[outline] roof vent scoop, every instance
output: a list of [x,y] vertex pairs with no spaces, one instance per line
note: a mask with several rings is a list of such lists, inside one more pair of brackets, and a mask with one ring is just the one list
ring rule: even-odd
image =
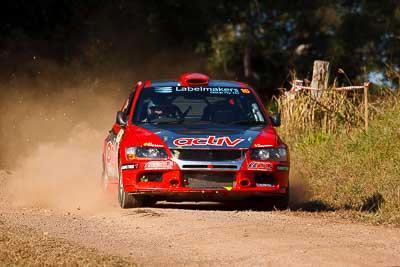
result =
[[209,77],[203,74],[197,73],[184,73],[180,78],[181,87],[182,86],[198,86],[207,85],[209,81]]

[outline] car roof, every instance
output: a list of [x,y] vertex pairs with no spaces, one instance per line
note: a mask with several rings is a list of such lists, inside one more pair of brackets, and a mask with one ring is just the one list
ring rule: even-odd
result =
[[[204,86],[217,87],[215,86],[227,87],[239,88],[243,87],[243,84],[239,82],[234,81],[222,80],[209,80],[208,84],[206,85],[201,85]],[[147,82],[146,83],[146,87],[171,86],[179,86],[182,84],[177,80],[152,80]]]

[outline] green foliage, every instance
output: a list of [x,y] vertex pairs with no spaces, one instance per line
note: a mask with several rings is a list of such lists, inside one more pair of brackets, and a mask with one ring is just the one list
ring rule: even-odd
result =
[[300,149],[298,150],[305,149],[311,145],[320,145],[325,142],[329,140],[332,136],[333,135],[325,133],[321,132],[318,132],[320,133],[316,133],[310,134],[304,137],[303,139],[296,143],[295,144],[296,149]]
[[[3,3],[0,12],[0,71],[6,75],[24,67],[33,73],[38,71],[25,66],[38,64],[30,62],[32,58],[49,58],[57,63],[68,64],[75,61],[93,68],[102,67],[106,70],[136,68],[146,69],[148,62],[166,65],[174,64],[187,66],[188,71],[204,70],[207,62],[215,76],[245,80],[257,88],[266,100],[277,88],[286,87],[290,69],[297,69],[299,77],[311,79],[310,69],[315,59],[329,60],[335,72],[339,67],[345,69],[352,82],[368,79],[365,75],[373,71],[380,72],[385,71],[385,63],[399,67],[400,49],[398,42],[398,30],[400,26],[400,1],[390,1],[341,0],[291,1],[258,1],[221,0],[209,1],[196,0],[188,1],[177,0],[159,1],[94,0],[78,1],[58,1],[46,0],[40,1],[16,0]],[[164,59],[163,54],[174,55],[175,61]],[[151,73],[163,71],[147,67]],[[197,51],[197,56],[208,60],[200,61],[194,56]],[[189,62],[193,60],[197,63],[194,68]]]
[[[324,59],[330,61],[335,72],[339,67],[346,69],[349,77],[357,81],[369,79],[366,74],[373,71],[382,71],[383,64],[399,64],[400,49],[395,36],[400,23],[400,3],[393,1],[376,2],[359,0],[355,1],[311,1],[305,2],[281,1],[269,2],[256,0],[238,4],[226,4],[226,12],[230,19],[211,28],[210,59],[213,65],[222,68],[226,75],[245,79],[256,86],[261,92],[271,95],[272,89],[282,86],[287,79],[290,69],[295,68],[301,77],[307,77],[310,81],[310,67],[314,59]],[[251,75],[245,77],[244,72],[244,52],[246,48],[251,50]]]

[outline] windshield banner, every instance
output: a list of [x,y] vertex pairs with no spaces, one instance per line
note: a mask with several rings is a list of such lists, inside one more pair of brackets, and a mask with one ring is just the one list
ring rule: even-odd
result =
[[250,90],[246,88],[221,87],[216,87],[200,86],[196,87],[186,86],[169,86],[165,87],[155,87],[154,90],[155,93],[163,93],[184,92],[206,92],[212,94],[234,95],[238,95],[242,93],[245,94],[249,94]]

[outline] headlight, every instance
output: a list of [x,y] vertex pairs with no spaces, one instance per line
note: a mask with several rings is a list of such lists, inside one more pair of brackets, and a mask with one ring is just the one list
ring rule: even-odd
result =
[[250,158],[252,160],[260,160],[279,161],[287,161],[288,157],[286,148],[267,148],[263,149],[256,149],[252,150]]
[[140,159],[148,158],[149,159],[164,159],[168,158],[167,151],[163,148],[143,147],[127,147],[126,150],[126,156],[127,160]]

